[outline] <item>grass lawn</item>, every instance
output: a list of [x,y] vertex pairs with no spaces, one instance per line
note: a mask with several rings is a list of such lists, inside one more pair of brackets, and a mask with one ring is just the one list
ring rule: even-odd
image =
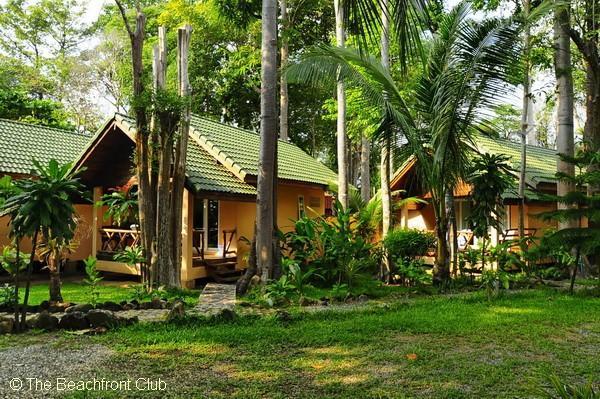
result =
[[[98,287],[99,296],[98,301],[101,302],[112,301],[118,303],[125,300],[129,301],[133,299],[134,287],[140,284],[133,282],[125,282],[107,281],[101,283]],[[88,286],[82,282],[67,281],[62,283],[61,291],[64,301],[75,303],[88,303],[90,299]],[[29,304],[37,305],[49,298],[48,285],[46,282],[34,282],[31,287]],[[201,290],[186,290],[178,292],[165,293],[165,297],[181,297],[189,304],[196,304]],[[23,299],[24,291],[22,287],[20,293],[21,300]]]
[[[188,321],[179,325],[137,325],[96,337],[71,337],[60,333],[54,338],[57,345],[103,344],[115,350],[114,358],[94,370],[94,377],[112,379],[162,378],[167,384],[167,392],[145,393],[143,397],[198,398],[291,398],[397,398],[410,397],[429,398],[536,397],[532,390],[554,373],[570,383],[600,382],[600,298],[569,297],[558,291],[542,289],[511,293],[490,303],[481,292],[448,297],[438,296],[405,300],[395,299],[386,307],[374,304],[361,309],[310,313],[292,309],[292,321],[282,322],[273,317],[242,317],[233,322],[210,322]],[[126,392],[93,392],[69,397],[128,397]],[[0,338],[0,346],[15,345],[21,337]],[[139,392],[129,392],[130,397],[139,397]]]

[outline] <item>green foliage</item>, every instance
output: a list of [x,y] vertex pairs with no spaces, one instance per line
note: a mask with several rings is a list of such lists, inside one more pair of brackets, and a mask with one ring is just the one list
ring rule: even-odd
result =
[[25,269],[27,265],[26,259],[23,259],[23,254],[20,253],[18,265],[17,262],[17,256],[16,249],[9,246],[5,246],[0,254],[0,266],[12,276],[14,277],[17,273]]
[[106,206],[107,209],[104,215],[104,220],[106,221],[112,218],[113,222],[120,226],[124,223],[132,223],[137,220],[138,212],[138,192],[131,186],[124,186],[109,190],[112,192],[104,194],[95,206]]
[[550,399],[600,399],[600,392],[594,386],[592,380],[584,384],[571,384],[567,383],[556,375],[549,376],[546,383],[542,384],[537,393],[540,397]]
[[387,234],[383,241],[385,249],[394,262],[401,260],[409,261],[417,257],[426,255],[429,250],[435,246],[436,239],[434,234],[428,232],[415,229],[395,228]]
[[86,276],[88,276],[84,279],[84,283],[88,286],[89,303],[94,307],[98,304],[98,300],[100,295],[98,288],[99,283],[103,280],[96,268],[97,259],[91,256],[90,256],[84,260]]
[[6,283],[2,286],[0,286],[0,306],[4,307],[13,306],[18,302],[18,298],[16,298],[17,294],[15,287]]
[[501,270],[484,270],[481,277],[481,287],[485,289],[487,295],[488,301],[498,297],[500,294],[500,288],[509,289],[510,285],[510,279],[509,274]]
[[280,305],[289,303],[289,302],[297,290],[290,280],[287,275],[282,275],[278,280],[274,280],[268,283],[265,287],[265,293],[264,297],[267,302],[270,306]]
[[463,251],[458,254],[459,262],[459,267],[461,274],[468,270],[466,270],[467,264],[469,267],[469,271],[473,271],[477,266],[478,262],[480,262],[481,258],[481,250],[469,247],[464,251]]
[[574,177],[561,173],[556,174],[559,180],[574,184],[575,190],[562,196],[545,195],[544,198],[549,201],[558,202],[567,205],[567,208],[542,213],[537,216],[546,221],[572,221],[579,227],[586,218],[590,226],[586,228],[578,227],[567,228],[556,231],[548,239],[556,245],[569,249],[574,249],[583,254],[595,254],[600,253],[600,230],[597,226],[600,221],[600,192],[588,194],[587,187],[600,187],[600,152],[579,151],[575,157],[560,156],[563,160],[574,165],[577,171]]
[[124,250],[114,255],[114,260],[118,262],[123,262],[130,266],[135,266],[146,261],[146,259],[143,253],[143,250],[141,246],[136,246],[132,247],[127,245]]
[[343,300],[347,297],[350,292],[349,288],[347,284],[339,283],[335,283],[332,287],[330,291],[330,296],[335,299],[338,300]]
[[471,184],[472,189],[471,194],[471,213],[468,218],[469,223],[475,236],[485,240],[489,238],[489,232],[492,228],[497,230],[501,230],[501,219],[503,206],[502,195],[512,184],[511,173],[512,169],[508,163],[510,158],[504,155],[483,153],[476,157],[472,162],[467,182]]
[[314,277],[319,276],[318,282],[313,279],[313,283],[320,283],[330,285],[336,282],[345,282],[350,286],[376,269],[376,262],[372,254],[373,246],[361,236],[357,228],[357,222],[353,219],[351,210],[344,210],[338,202],[334,205],[336,216],[328,219],[311,219],[307,217],[302,218],[295,223],[295,229],[285,235],[285,242],[290,256],[305,272],[313,267],[316,272],[310,275]]
[[304,295],[306,288],[310,286],[310,282],[311,278],[316,277],[322,278],[317,272],[314,268],[309,267],[307,271],[303,271],[298,263],[294,260],[285,257],[282,261],[282,268],[284,273],[287,277],[288,282],[292,285],[296,292],[300,295]]
[[409,287],[420,286],[431,283],[432,279],[430,274],[426,270],[423,261],[419,259],[414,259],[398,258],[398,260],[395,264],[395,279],[404,286]]
[[7,199],[0,212],[4,214],[9,214],[11,218],[10,225],[10,233],[12,237],[20,238],[26,236],[32,237],[35,231],[39,231],[45,237],[52,237],[59,241],[68,241],[73,238],[76,226],[74,203],[75,198],[84,197],[84,187],[76,177],[77,173],[71,171],[71,164],[60,165],[56,160],[52,160],[45,166],[34,160],[36,178],[24,179],[15,181],[18,192]]

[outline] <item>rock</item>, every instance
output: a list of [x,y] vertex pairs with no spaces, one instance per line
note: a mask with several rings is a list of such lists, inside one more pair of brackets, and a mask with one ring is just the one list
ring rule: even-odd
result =
[[9,318],[0,318],[0,334],[9,334],[13,332],[14,324],[14,320]]
[[166,302],[166,308],[168,309],[172,309],[176,302],[170,301],[170,300]]
[[292,321],[292,315],[288,312],[284,310],[277,310],[276,314],[275,315],[276,319],[284,323],[288,323],[288,322]]
[[368,301],[369,299],[367,295],[363,294],[361,294],[358,298],[358,302],[359,302],[363,303]]
[[84,335],[88,336],[104,334],[108,331],[108,329],[104,327],[97,327],[95,328],[91,328],[80,330],[73,332],[70,333],[73,335]]
[[179,301],[174,304],[172,308],[167,315],[167,321],[170,321],[178,319],[185,317],[185,308],[183,302]]
[[299,305],[304,307],[305,306],[310,306],[315,304],[315,301],[310,299],[303,296],[301,296],[299,300]]
[[94,308],[91,304],[77,304],[79,305],[74,305],[67,308],[65,310],[66,313],[79,312],[86,313]]
[[215,314],[215,318],[217,318],[226,321],[232,321],[237,317],[236,313],[232,310],[228,308],[224,308],[219,311],[219,312]]
[[139,301],[138,301],[134,299],[135,300],[129,301],[130,305],[134,306],[134,310],[135,309],[139,308],[140,304]]
[[112,328],[118,326],[118,320],[112,311],[107,310],[103,309],[95,309],[89,311],[86,316],[89,323],[93,328],[99,327]]
[[34,319],[33,328],[39,329],[47,331],[53,331],[58,329],[59,325],[59,320],[57,317],[50,314],[46,311],[43,311]]
[[320,301],[320,305],[323,306],[329,306],[329,302],[325,300],[324,301]]
[[106,310],[116,312],[114,311],[119,311],[123,310],[121,305],[111,301],[107,301],[100,305],[99,308]]
[[154,297],[152,300],[151,305],[152,303],[152,309],[165,309],[166,307],[166,301],[163,300],[159,297]]
[[122,308],[129,303],[126,301],[121,301],[119,304],[121,307]]
[[138,316],[128,316],[130,317],[124,316],[117,316],[117,320],[120,326],[126,326],[138,323],[140,321],[139,320]]
[[[67,309],[73,306],[74,305],[68,302],[63,303],[59,302],[55,302],[57,303],[50,303],[47,309],[50,313],[62,313],[66,311],[66,309]],[[44,309],[40,304],[40,309]]]
[[135,310],[137,308],[134,304],[130,303],[124,303],[126,304],[122,305],[122,309],[126,311],[131,310]]
[[139,309],[145,310],[152,309],[153,307],[153,303],[151,302],[143,302],[139,304]]
[[49,301],[45,300],[40,303],[39,308],[42,310],[48,310],[50,306],[50,305]]
[[62,316],[59,322],[59,328],[67,330],[80,330],[89,328],[89,322],[86,317],[85,313],[78,311],[73,311]]
[[260,277],[261,276],[255,275],[250,279],[249,285],[252,287],[254,287],[260,285],[261,280]]

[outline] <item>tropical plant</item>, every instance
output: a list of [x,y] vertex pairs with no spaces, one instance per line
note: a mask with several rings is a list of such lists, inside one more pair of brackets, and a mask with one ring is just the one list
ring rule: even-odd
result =
[[148,292],[152,287],[152,283],[150,278],[145,256],[143,250],[141,246],[127,246],[121,251],[114,255],[114,260],[118,262],[122,262],[126,264],[131,267],[139,268],[142,284]]
[[96,269],[97,259],[94,257],[90,256],[84,260],[86,276],[84,282],[88,287],[89,303],[94,307],[98,304],[98,300],[100,295],[98,288],[99,283],[103,280],[99,273]]
[[337,283],[332,286],[332,287],[330,291],[330,296],[335,299],[338,300],[342,300],[346,298],[350,292],[348,285],[343,283]]
[[481,258],[482,264],[485,268],[485,250],[491,229],[501,230],[501,221],[503,206],[502,194],[513,185],[511,176],[512,169],[508,163],[510,157],[499,154],[494,154],[482,153],[475,157],[469,170],[467,181],[471,186],[471,213],[467,219],[475,236],[481,238]]
[[123,225],[124,223],[128,224],[135,223],[139,214],[138,205],[137,191],[135,186],[130,185],[128,186],[118,187],[111,189],[109,193],[104,194],[95,206],[106,206],[107,210],[104,214],[104,220],[106,221],[112,219],[113,223],[119,226]]
[[447,240],[448,219],[446,212],[446,196],[466,175],[472,150],[472,138],[475,133],[482,130],[485,122],[485,113],[481,109],[494,105],[506,89],[505,82],[509,79],[510,69],[518,55],[518,49],[515,45],[517,27],[499,20],[488,20],[479,23],[469,19],[470,9],[468,3],[461,3],[449,13],[441,17],[429,49],[426,66],[416,85],[410,108],[406,105],[404,96],[388,72],[375,57],[365,56],[356,50],[323,46],[307,51],[299,64],[291,66],[287,72],[289,79],[298,82],[306,82],[314,85],[331,84],[341,78],[350,85],[361,89],[365,109],[379,109],[382,116],[382,132],[396,129],[403,134],[407,143],[405,149],[416,158],[418,171],[426,189],[431,195],[431,203],[436,217],[437,253],[434,275],[436,283],[445,283],[449,277],[449,250]]
[[25,269],[27,265],[22,257],[17,258],[17,253],[16,249],[11,246],[5,246],[0,254],[0,266],[13,277],[19,272]]
[[288,282],[292,285],[298,294],[303,295],[305,294],[305,288],[310,287],[310,283],[311,278],[316,277],[322,278],[317,272],[317,270],[313,268],[309,268],[305,271],[302,270],[300,266],[297,262],[293,260],[285,257],[282,261],[282,268],[284,273],[287,277]]
[[[578,171],[576,175],[560,172],[556,175],[558,179],[571,183],[575,190],[562,195],[553,196],[547,195],[543,196],[550,201],[556,201],[566,206],[553,211],[544,212],[538,215],[542,219],[548,221],[574,221],[576,226],[555,231],[548,239],[553,243],[575,253],[575,259],[572,265],[571,282],[570,291],[573,292],[578,266],[583,255],[591,258],[592,263],[600,263],[597,256],[600,252],[600,227],[597,227],[600,222],[600,192],[589,192],[589,187],[600,187],[600,152],[592,152],[584,150],[578,152],[574,158],[561,154],[561,159],[574,165]],[[598,271],[598,283],[600,286],[600,265]],[[583,227],[584,220],[587,220],[588,227]]]
[[501,270],[483,270],[481,278],[482,287],[486,290],[488,300],[498,297],[500,293],[500,288],[508,289],[510,285],[510,279],[509,274]]
[[421,259],[413,259],[399,258],[397,262],[394,263],[395,269],[395,280],[399,283],[407,287],[416,286],[420,286],[431,282],[431,275],[426,271],[424,263]]
[[600,393],[591,381],[584,384],[571,384],[567,383],[556,375],[548,377],[546,382],[540,386],[536,393],[542,398],[553,399],[600,399]]
[[49,289],[49,298],[50,302],[62,302],[60,272],[66,257],[76,251],[80,243],[75,239],[68,241],[63,241],[50,237],[44,237],[38,245],[37,252],[38,258],[44,261],[49,271],[50,278]]
[[[61,165],[55,160],[51,160],[46,166],[34,160],[34,178],[19,180],[15,182],[18,192],[7,199],[0,212],[0,216],[7,214],[10,218],[10,236],[18,243],[25,237],[30,237],[32,244],[27,270],[24,300],[20,319],[16,316],[15,321],[18,331],[24,330],[26,326],[26,315],[30,289],[31,276],[37,247],[40,237],[51,237],[61,243],[69,242],[74,236],[76,225],[73,198],[85,197],[82,185],[77,178],[77,172],[73,172],[70,164]],[[18,314],[17,307],[14,315]]]
[[18,303],[18,300],[15,287],[7,283],[0,287],[0,307],[8,307],[13,306]]
[[390,257],[395,261],[401,260],[406,261],[410,261],[418,257],[425,256],[429,250],[435,247],[436,238],[432,233],[415,229],[396,228],[390,232],[383,242],[385,247],[388,252]]
[[296,291],[296,287],[291,283],[287,275],[282,275],[279,279],[270,281],[265,287],[265,293],[264,297],[268,304],[271,306],[288,303]]

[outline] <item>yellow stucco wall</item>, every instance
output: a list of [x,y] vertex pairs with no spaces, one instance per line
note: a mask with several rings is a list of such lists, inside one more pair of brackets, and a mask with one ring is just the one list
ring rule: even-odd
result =
[[[79,245],[74,253],[69,255],[68,258],[71,261],[77,261],[82,260],[91,254],[91,249],[92,209],[92,205],[75,205],[75,210],[80,219],[75,235],[75,239],[79,242]],[[9,235],[8,217],[2,217],[0,220],[0,249],[10,244]],[[31,240],[23,240],[21,243],[21,250],[28,253],[31,249]]]

